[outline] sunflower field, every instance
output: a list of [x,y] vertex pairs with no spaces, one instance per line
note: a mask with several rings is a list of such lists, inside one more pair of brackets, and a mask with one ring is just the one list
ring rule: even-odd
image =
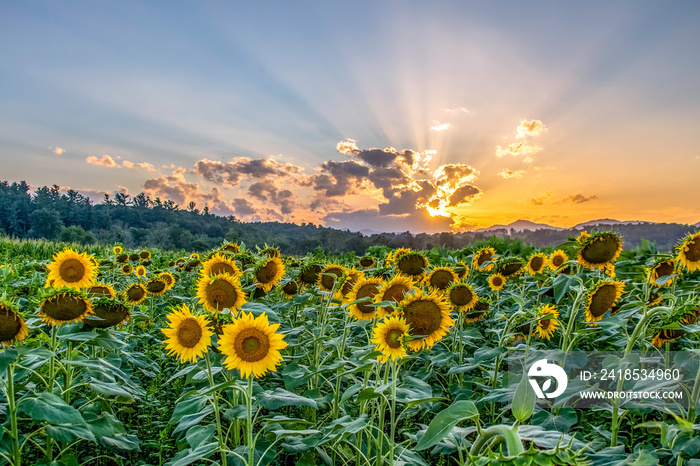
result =
[[120,245],[82,249],[53,243],[0,239],[0,464],[23,465],[386,465],[700,465],[700,371],[696,360],[679,358],[695,377],[687,387],[687,404],[674,411],[648,409],[616,399],[600,401],[591,409],[537,400],[508,385],[507,354],[535,351],[614,351],[629,354],[697,354],[700,310],[700,232],[680,240],[674,251],[660,252],[647,241],[638,249],[623,251],[623,239],[614,232],[593,230],[554,248],[540,249],[495,238],[460,250],[417,251],[373,246],[360,259],[353,254],[329,257],[318,251],[302,257],[284,257],[276,247],[229,243],[202,255],[149,250],[131,251]]

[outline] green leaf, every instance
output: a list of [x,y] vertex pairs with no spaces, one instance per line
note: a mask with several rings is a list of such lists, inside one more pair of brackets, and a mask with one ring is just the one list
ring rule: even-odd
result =
[[140,451],[139,443],[137,437],[134,435],[121,434],[121,433],[111,437],[104,437],[100,438],[100,443],[109,448],[114,450],[127,451]]
[[531,385],[530,385],[528,377],[524,374],[516,389],[511,409],[514,417],[523,424],[533,415],[536,399],[536,395]]
[[135,398],[132,393],[122,388],[119,384],[113,383],[107,383],[94,380],[89,383],[89,385],[92,389],[98,393],[108,396],[114,396],[123,397],[132,400]]
[[452,429],[455,425],[463,420],[472,419],[476,419],[480,416],[478,410],[472,401],[463,400],[455,402],[449,407],[437,414],[431,422],[426,432],[415,447],[416,451],[424,450],[433,446],[440,442]]
[[183,416],[173,433],[177,433],[181,431],[185,431],[194,426],[200,423],[206,417],[214,412],[214,408],[212,406],[208,405],[200,412]]
[[46,433],[53,439],[58,442],[68,443],[78,439],[82,439],[94,442],[97,440],[94,435],[88,427],[83,425],[74,425],[47,425],[45,428]]
[[6,349],[0,353],[0,373],[4,373],[6,371],[10,364],[14,362],[18,358],[19,354],[16,349]]
[[210,441],[213,437],[216,430],[216,426],[214,424],[210,424],[205,426],[198,425],[193,427],[187,431],[186,435],[186,439],[191,448],[196,448]]
[[273,392],[267,391],[259,394],[255,397],[259,404],[263,407],[270,410],[275,410],[284,406],[309,406],[318,409],[317,403],[314,400],[301,396],[280,388],[276,388]]
[[207,398],[203,396],[193,396],[184,399],[177,404],[174,410],[170,420],[171,423],[179,423],[184,416],[200,412],[204,408],[207,403]]
[[18,411],[27,415],[35,420],[40,420],[49,422],[53,424],[72,424],[85,425],[85,422],[78,410],[71,406],[65,403],[65,401],[56,395],[48,392],[43,392],[37,397],[31,397],[21,400]]

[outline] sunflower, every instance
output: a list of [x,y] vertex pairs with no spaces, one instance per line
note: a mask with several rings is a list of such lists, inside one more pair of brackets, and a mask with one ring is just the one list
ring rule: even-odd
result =
[[161,330],[167,338],[164,342],[169,355],[174,355],[180,358],[180,363],[189,362],[195,363],[198,357],[202,357],[211,345],[211,338],[214,333],[210,329],[205,316],[193,316],[188,306],[184,305],[174,309],[168,317],[169,324],[167,328]]
[[610,310],[621,296],[623,292],[625,284],[620,281],[606,281],[601,283],[589,294],[585,311],[587,322],[593,322],[601,320],[607,311]]
[[200,273],[207,276],[216,275],[223,273],[228,273],[232,275],[240,277],[242,274],[234,261],[225,255],[220,253],[216,253],[209,258],[209,259],[202,263],[202,269]]
[[78,253],[72,249],[68,248],[54,255],[52,263],[48,265],[48,272],[47,280],[53,280],[53,286],[56,288],[66,287],[78,289],[84,288],[92,285],[97,273],[97,268],[86,253]]
[[14,341],[21,341],[25,339],[28,333],[28,328],[25,322],[20,316],[16,307],[9,303],[0,301],[0,344],[6,347],[10,345]]
[[582,243],[585,239],[589,237],[591,235],[586,231],[588,230],[582,230],[578,237],[576,239],[577,242]]
[[507,278],[513,277],[519,275],[524,271],[523,264],[520,258],[516,257],[506,258],[499,260],[496,266],[496,273],[500,274]]
[[288,299],[292,298],[299,293],[300,286],[297,281],[293,280],[289,280],[289,281],[280,287],[281,293]]
[[261,256],[266,256],[270,258],[279,258],[281,255],[280,251],[277,248],[273,247],[267,247],[263,249],[262,249],[259,254]]
[[[370,306],[375,298],[379,293],[383,281],[379,278],[360,278],[354,285],[348,294],[347,301],[351,303],[349,307],[349,314],[357,320],[372,320],[376,315],[376,307]],[[369,302],[354,303],[356,301],[364,298],[370,298]]]
[[553,270],[558,270],[563,264],[569,260],[567,254],[562,250],[556,250],[550,255],[549,260],[549,267]]
[[269,371],[275,371],[277,364],[283,360],[280,350],[289,345],[283,340],[284,335],[275,332],[281,324],[270,325],[266,313],[262,313],[255,319],[251,313],[242,312],[240,317],[234,319],[232,324],[224,326],[222,335],[219,340],[219,351],[226,356],[224,364],[228,370],[238,369],[243,377],[261,377]]
[[405,319],[409,326],[411,336],[422,336],[419,338],[415,338],[409,341],[408,345],[411,350],[417,351],[425,347],[429,349],[446,334],[455,323],[449,313],[449,306],[442,296],[435,293],[426,294],[420,292],[403,300],[400,306],[401,314]]
[[131,264],[125,263],[126,264],[122,265],[121,270],[122,274],[126,275],[130,275],[133,271],[133,268]]
[[589,236],[581,242],[581,246],[578,252],[578,262],[582,265],[589,268],[595,268],[603,270],[618,258],[622,250],[622,241],[618,235],[612,232],[600,232]]
[[103,284],[101,283],[90,286],[87,290],[88,296],[93,296],[104,297],[110,299],[114,299],[116,296],[116,292],[112,286],[108,284]]
[[677,261],[680,261],[681,265],[691,272],[700,269],[700,231],[694,234],[686,236],[681,244],[676,247],[678,251]]
[[197,290],[197,297],[205,309],[217,313],[222,311],[227,308],[234,312],[246,302],[244,293],[238,278],[227,273],[212,277],[203,276],[199,279]]
[[472,287],[463,281],[455,282],[450,285],[445,294],[450,303],[453,305],[456,310],[463,312],[473,309],[476,304],[479,300],[479,298]]
[[489,286],[492,290],[497,291],[503,289],[505,285],[506,281],[506,277],[498,273],[495,273],[488,277]]
[[148,250],[144,250],[139,253],[140,260],[147,260],[151,258],[151,254]]
[[359,264],[363,269],[368,269],[373,267],[377,264],[374,258],[370,256],[365,256],[361,258],[360,257]]
[[538,319],[537,326],[533,332],[540,338],[550,340],[556,329],[560,324],[558,320],[559,314],[554,305],[546,304],[538,310],[536,315]]
[[173,275],[171,273],[167,272],[163,272],[159,274],[158,273],[158,278],[164,281],[167,285],[168,289],[172,288],[173,287],[175,283],[175,279]]
[[60,326],[67,323],[74,322],[79,322],[93,313],[90,301],[80,292],[68,289],[63,289],[53,294],[41,301],[40,306],[39,313],[43,321],[53,325]]
[[[403,301],[408,292],[413,288],[414,283],[410,278],[399,275],[393,278],[387,283],[383,285],[379,293],[375,297],[375,303],[383,302],[384,301],[397,303],[397,304]],[[376,309],[380,318],[393,313],[393,307],[377,307]]]
[[116,255],[121,255],[123,251],[123,248],[120,246],[115,246],[113,249],[113,253]]
[[448,267],[435,267],[428,275],[426,278],[426,283],[431,290],[441,292],[447,290],[451,284],[457,281],[458,277],[454,270]]
[[[690,306],[684,306],[677,311],[669,318],[664,320],[663,325],[668,326],[676,322],[681,325],[691,325],[695,324],[700,316],[700,307],[694,304]],[[658,331],[653,340],[652,343],[655,347],[659,348],[667,342],[674,341],[684,336],[687,332],[680,328],[676,329],[668,328],[663,328]]]
[[462,262],[460,262],[454,269],[454,270],[457,275],[458,279],[463,279],[469,272],[469,266],[468,266]]
[[186,263],[184,267],[184,271],[188,272],[192,272],[195,268],[201,264],[200,260],[194,259]]
[[408,337],[410,329],[408,324],[402,316],[391,316],[376,325],[373,330],[373,336],[370,340],[382,354],[377,358],[380,362],[385,363],[390,359],[395,360],[405,357],[407,355],[406,346],[406,340]]
[[129,261],[133,262],[137,262],[141,260],[140,255],[137,253],[133,253],[128,256]]
[[364,278],[364,273],[358,270],[353,267],[353,268],[347,271],[344,277],[341,278],[342,283],[340,287],[336,292],[334,298],[339,300],[346,304],[350,303],[349,296],[354,286],[360,279]]
[[197,253],[193,253],[189,255],[190,259],[194,259],[199,260],[200,258],[199,254]]
[[404,248],[402,247],[388,253],[385,259],[385,263],[386,267],[391,267],[401,255],[412,252],[411,248]]
[[426,273],[424,269],[428,268],[430,264],[427,258],[419,252],[408,252],[397,257],[396,262],[396,266],[398,270],[402,275],[410,277],[418,282],[424,277]]
[[661,285],[656,282],[659,278],[672,276],[675,272],[675,264],[676,264],[674,260],[665,258],[666,259],[660,259],[656,261],[649,271],[649,281],[653,284],[659,286],[667,286],[673,283],[675,277],[668,279]]
[[255,281],[257,284],[258,288],[262,288],[266,293],[276,286],[284,274],[284,265],[281,259],[275,256],[270,258],[259,264],[255,267],[254,272]]
[[494,267],[494,263],[485,264],[483,263],[492,261],[492,257],[494,256],[496,252],[494,248],[489,247],[485,247],[480,249],[474,254],[473,259],[473,265],[476,270],[485,271],[490,271]]
[[236,254],[240,253],[240,246],[234,243],[225,243],[220,249],[224,251],[227,251]]
[[165,280],[159,278],[155,278],[146,282],[145,286],[148,293],[155,296],[159,296],[164,294],[168,289],[168,285]]
[[536,253],[530,256],[526,266],[527,270],[530,275],[535,275],[539,273],[543,272],[547,265],[548,261],[546,254],[539,252],[541,253]]
[[309,264],[304,266],[300,269],[300,273],[299,278],[303,286],[307,286],[316,284],[323,269],[322,265],[316,264]]
[[[348,270],[344,267],[339,265],[329,264],[318,274],[317,283],[319,289],[325,291],[332,291],[337,281],[345,275],[347,274]],[[302,277],[303,279],[303,272]]]
[[117,263],[126,263],[128,260],[129,256],[127,254],[121,253],[123,254],[118,255],[115,259]]
[[475,303],[473,309],[470,311],[466,312],[464,319],[464,323],[471,324],[477,322],[483,319],[487,316],[490,305],[487,301],[480,300]]
[[130,317],[130,313],[128,307],[118,301],[110,299],[101,299],[93,305],[93,315],[85,317],[84,322],[87,326],[102,329],[122,325],[129,321]]
[[135,305],[139,304],[145,300],[148,294],[146,288],[142,284],[138,283],[134,283],[127,288],[124,292],[124,298],[127,303],[131,305]]

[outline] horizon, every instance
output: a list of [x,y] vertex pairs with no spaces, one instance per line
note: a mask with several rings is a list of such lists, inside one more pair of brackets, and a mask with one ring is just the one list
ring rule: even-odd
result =
[[[700,93],[693,78],[700,72],[700,4],[690,3],[616,2],[594,5],[535,2],[527,4],[465,2],[337,5],[266,3],[233,7],[216,3],[151,5],[129,2],[106,5],[37,3],[0,5],[0,36],[7,45],[0,52],[0,155],[5,179],[77,190],[99,203],[105,192],[167,198],[184,207],[190,202],[242,220],[321,224],[338,229],[426,232],[466,231],[523,220],[564,228],[603,218],[695,225],[700,219],[700,209],[695,202],[700,158],[693,131],[700,125]],[[662,165],[675,167],[669,176],[661,176]]]

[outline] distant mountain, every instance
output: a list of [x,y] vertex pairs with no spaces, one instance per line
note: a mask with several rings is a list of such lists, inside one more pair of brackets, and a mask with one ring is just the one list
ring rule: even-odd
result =
[[697,228],[700,228],[700,222],[697,223],[693,225],[693,226]]
[[607,218],[605,219],[600,219],[587,221],[576,225],[571,228],[576,229],[583,229],[592,227],[598,225],[636,225],[644,223],[655,223],[657,222],[634,221],[621,221],[614,219]]
[[564,230],[558,227],[554,227],[550,225],[541,223],[536,223],[531,221],[525,220],[518,220],[508,225],[494,225],[490,227],[478,229],[477,228],[476,232],[485,232],[504,229],[510,231],[512,228],[516,231],[521,232],[525,230],[535,231],[539,229]]
[[370,236],[376,234],[381,234],[385,232],[368,229],[362,229],[358,231],[366,236]]

